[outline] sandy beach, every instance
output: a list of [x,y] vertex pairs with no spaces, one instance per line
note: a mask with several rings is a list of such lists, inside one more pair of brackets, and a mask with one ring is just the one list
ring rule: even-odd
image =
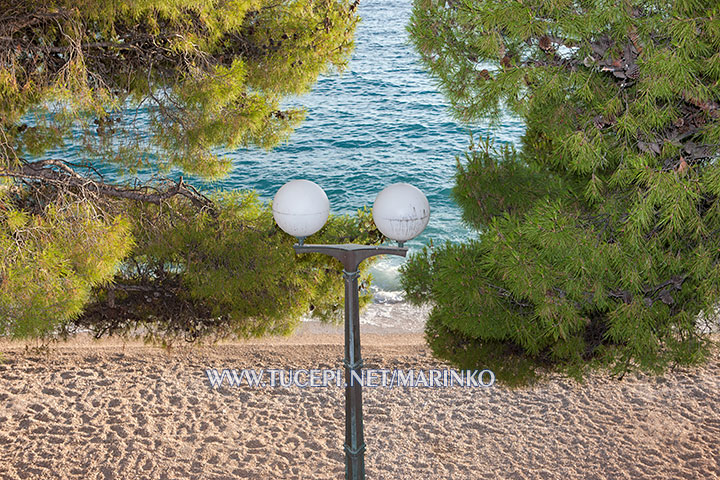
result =
[[[205,371],[209,368],[261,369],[340,368],[343,339],[339,328],[307,323],[292,337],[169,351],[116,340],[93,341],[81,338],[52,346],[49,352],[26,351],[23,343],[0,343],[4,362],[0,366],[0,479],[343,479],[344,397],[341,387],[211,387]],[[705,368],[677,371],[660,378],[633,374],[620,382],[601,375],[592,376],[583,386],[562,378],[552,378],[529,389],[511,390],[498,384],[490,388],[364,388],[367,479],[720,479],[720,359],[717,355]],[[447,367],[431,357],[420,333],[390,333],[365,325],[362,339],[366,368],[430,369]]]

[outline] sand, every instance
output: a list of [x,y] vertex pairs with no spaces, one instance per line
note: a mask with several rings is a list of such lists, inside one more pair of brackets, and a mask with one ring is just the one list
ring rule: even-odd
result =
[[[116,341],[93,342],[82,338],[52,347],[50,352],[25,351],[21,343],[0,343],[5,362],[0,365],[0,479],[341,479],[344,474],[344,397],[342,388],[223,387],[211,390],[205,368],[339,368],[343,339],[339,329],[308,323],[294,337],[171,351]],[[706,367],[676,371],[659,378],[633,375],[619,381],[597,374],[581,385],[556,376],[530,389],[513,390],[497,385],[490,388],[368,388],[364,389],[367,479],[720,479],[720,359],[716,356]],[[367,324],[363,327],[363,353],[368,368],[432,369],[446,367],[432,358],[420,334],[375,332]]]

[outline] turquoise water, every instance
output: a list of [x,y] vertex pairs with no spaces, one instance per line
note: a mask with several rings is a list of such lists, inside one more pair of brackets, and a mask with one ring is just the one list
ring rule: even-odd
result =
[[[304,106],[308,112],[306,120],[294,133],[289,142],[269,152],[246,148],[230,153],[235,167],[230,176],[216,185],[226,188],[256,189],[261,197],[269,200],[284,183],[292,179],[308,179],[317,183],[327,192],[333,213],[351,213],[364,205],[371,206],[377,194],[388,184],[406,181],[420,188],[427,195],[431,208],[431,219],[424,233],[409,244],[412,250],[431,240],[435,243],[462,240],[472,234],[460,221],[460,210],[450,198],[456,157],[466,150],[471,129],[475,137],[484,137],[490,132],[481,126],[461,125],[449,116],[446,102],[422,66],[408,39],[406,28],[411,10],[411,0],[362,0],[358,11],[362,19],[358,26],[354,55],[343,75],[322,76],[311,93],[294,100],[291,104]],[[376,285],[384,294],[398,290],[397,267],[403,259],[384,259],[373,271]],[[524,130],[522,122],[509,119],[492,136],[498,142],[516,142]]]

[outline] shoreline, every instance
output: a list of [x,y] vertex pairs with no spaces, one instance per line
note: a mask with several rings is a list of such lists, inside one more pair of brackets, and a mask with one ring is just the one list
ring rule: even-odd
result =
[[[390,303],[372,303],[360,312],[361,345],[424,345],[424,326],[431,307],[415,307],[406,302],[394,302]],[[328,324],[312,319],[303,319],[293,333],[287,336],[270,336],[237,340],[221,341],[215,345],[293,345],[344,344],[344,326]],[[72,348],[82,346],[90,348],[106,348],[119,346],[132,347],[163,348],[146,344],[141,339],[125,339],[118,337],[105,337],[96,340],[88,333],[82,332],[74,335],[67,340],[53,340],[48,345],[51,350]],[[32,348],[40,343],[35,340],[11,340],[0,337],[0,356],[5,349],[14,351],[28,347]],[[171,349],[208,348],[213,344],[201,346],[178,341]]]
[[[125,339],[118,337],[105,337],[97,340],[87,333],[79,333],[65,340],[52,341],[46,345],[49,353],[81,350],[108,349],[143,349],[160,352],[165,351],[169,353],[180,351],[202,351],[215,349],[238,348],[253,346],[277,347],[286,346],[338,346],[341,352],[344,345],[344,327],[340,325],[332,325],[313,320],[302,322],[294,332],[287,336],[270,336],[237,340],[222,341],[215,344],[207,344],[203,345],[180,342],[167,349],[159,345],[146,344],[141,339]],[[424,334],[419,332],[409,332],[400,328],[385,328],[361,323],[361,347],[403,346],[425,346]],[[22,353],[26,348],[35,349],[40,343],[35,340],[16,340],[0,339],[0,356],[4,352]],[[39,350],[34,354],[42,355]]]

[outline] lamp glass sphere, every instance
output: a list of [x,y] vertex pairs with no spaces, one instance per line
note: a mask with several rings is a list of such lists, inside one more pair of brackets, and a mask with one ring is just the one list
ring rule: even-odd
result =
[[429,202],[423,192],[408,183],[397,183],[387,187],[378,194],[373,206],[373,218],[377,227],[384,236],[401,243],[416,237],[423,231],[429,222],[430,214]]
[[315,183],[307,180],[293,180],[282,186],[275,195],[272,208],[275,221],[282,230],[291,235],[302,239],[315,233],[323,227],[329,216],[329,200],[323,189]]

